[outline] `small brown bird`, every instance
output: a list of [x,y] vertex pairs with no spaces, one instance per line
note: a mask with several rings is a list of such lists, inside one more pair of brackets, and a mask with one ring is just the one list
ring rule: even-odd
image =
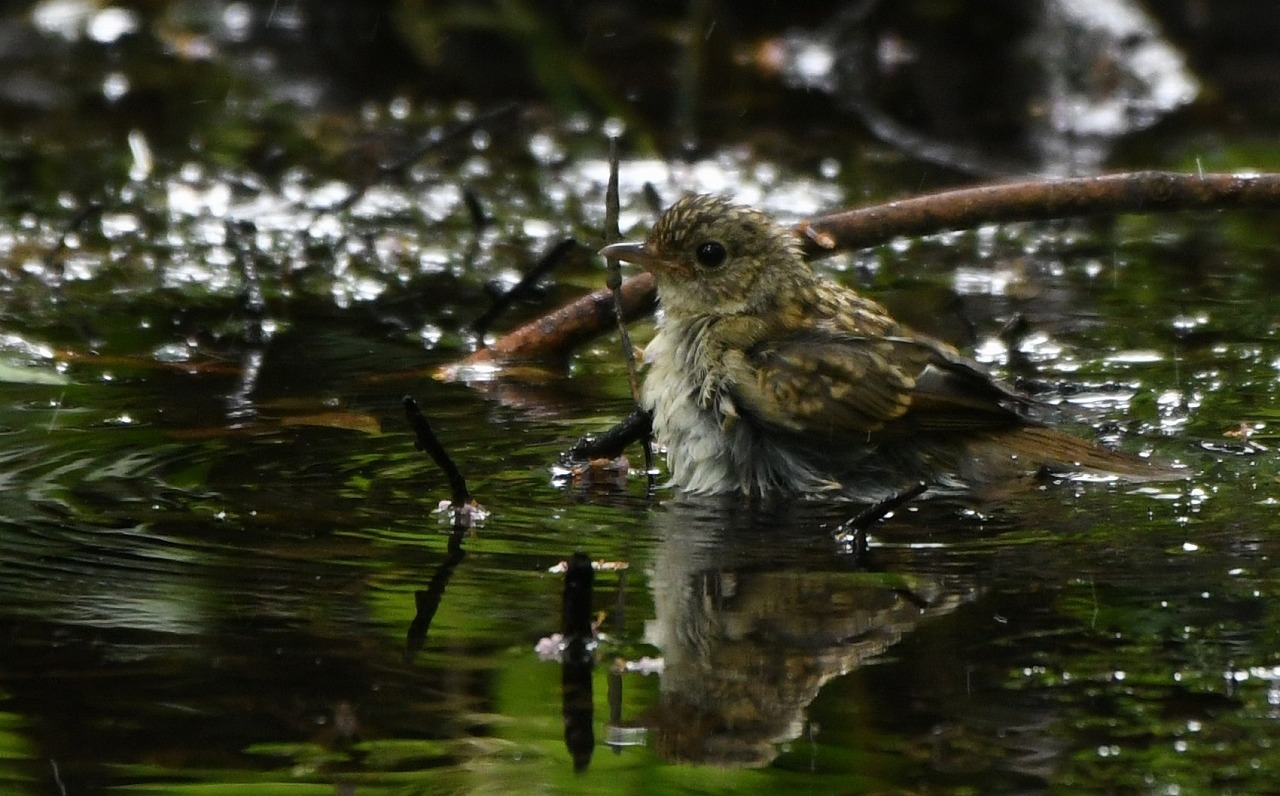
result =
[[666,447],[672,483],[693,494],[739,493],[766,498],[821,494],[875,501],[919,483],[970,488],[1046,468],[1097,471],[1141,480],[1178,477],[1176,471],[1127,454],[1112,451],[1039,424],[1029,416],[1036,403],[993,378],[982,366],[944,343],[904,328],[876,303],[815,274],[803,258],[795,234],[759,211],[711,195],[683,197],[663,214],[643,243],[617,243],[602,248],[603,255],[643,266],[655,275],[662,313],[656,335],[644,352],[648,366],[641,401],[652,413],[657,440]]

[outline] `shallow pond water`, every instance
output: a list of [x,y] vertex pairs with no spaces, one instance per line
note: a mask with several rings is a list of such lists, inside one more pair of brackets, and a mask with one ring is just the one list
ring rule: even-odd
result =
[[[632,409],[615,334],[588,345],[564,368],[517,369],[469,384],[438,382],[432,374],[473,349],[492,283],[506,285],[568,234],[585,242],[557,274],[491,327],[499,332],[603,281],[592,251],[603,220],[608,134],[626,125],[598,114],[392,98],[286,123],[277,106],[239,85],[243,72],[207,74],[186,61],[168,92],[230,91],[236,102],[189,143],[184,119],[134,127],[108,114],[56,146],[28,131],[62,128],[36,112],[6,128],[4,158],[29,170],[0,216],[0,561],[0,790],[17,793],[1016,792],[1262,793],[1280,789],[1277,535],[1280,247],[1273,214],[1219,213],[996,227],[899,242],[819,264],[833,277],[881,298],[902,317],[971,350],[1000,374],[1064,407],[1062,422],[1077,433],[1186,464],[1188,480],[1162,484],[1050,479],[971,499],[917,501],[874,525],[865,550],[838,535],[850,507],[807,503],[772,511],[682,498],[636,474],[615,485],[563,485],[552,476],[560,454],[585,433],[600,433]],[[621,163],[624,233],[641,234],[651,219],[645,183],[668,200],[686,189],[729,191],[788,220],[952,180],[867,141],[822,156],[755,139],[707,143],[683,161],[630,152]],[[408,394],[423,407],[489,516],[457,536],[437,509],[449,485],[414,442],[400,402]],[[588,656],[561,646],[564,565],[579,550],[599,565],[588,590],[598,641]],[[410,168],[364,182],[333,151],[368,136],[373,151],[440,141]],[[149,48],[93,58],[71,43],[77,69],[131,72]],[[1214,168],[1240,155],[1170,135],[1160,166],[1199,150]],[[67,150],[91,164],[74,184],[49,185],[68,175]],[[259,151],[258,124],[285,139],[272,159]],[[467,207],[475,198],[492,220],[477,228]],[[1000,334],[1018,316],[1026,334]]]

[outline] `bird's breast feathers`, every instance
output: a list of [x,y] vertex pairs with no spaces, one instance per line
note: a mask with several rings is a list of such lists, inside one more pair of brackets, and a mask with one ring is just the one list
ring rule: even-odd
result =
[[[734,398],[735,391],[726,373],[725,354],[707,341],[708,325],[692,329],[688,323],[673,322],[665,323],[644,351],[649,366],[642,392],[642,405],[653,413],[653,424],[658,443],[665,445],[672,483],[695,495],[734,492],[761,494],[799,490],[813,493],[838,488],[838,484],[813,463],[758,427],[755,418],[744,418]],[[742,356],[735,351],[730,358]]]

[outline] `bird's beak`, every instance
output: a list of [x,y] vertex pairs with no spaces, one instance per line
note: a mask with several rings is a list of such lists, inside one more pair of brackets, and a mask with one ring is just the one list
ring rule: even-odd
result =
[[608,244],[598,252],[607,258],[614,259],[635,264],[650,270],[661,268],[666,264],[646,243],[626,242]]

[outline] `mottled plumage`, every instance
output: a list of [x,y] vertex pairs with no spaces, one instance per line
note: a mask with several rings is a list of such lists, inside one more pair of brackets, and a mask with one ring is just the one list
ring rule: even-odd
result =
[[662,313],[657,334],[647,348],[643,404],[653,412],[657,440],[666,447],[673,484],[693,493],[737,492],[758,496],[830,493],[876,499],[916,482],[970,484],[1050,465],[1107,471],[1134,477],[1151,477],[1160,468],[1030,422],[1025,413],[1031,403],[948,345],[904,328],[880,305],[815,274],[802,256],[793,232],[758,211],[715,196],[694,195],[680,200],[663,214],[643,243],[614,244],[603,249],[605,255],[641,265],[655,275]]

